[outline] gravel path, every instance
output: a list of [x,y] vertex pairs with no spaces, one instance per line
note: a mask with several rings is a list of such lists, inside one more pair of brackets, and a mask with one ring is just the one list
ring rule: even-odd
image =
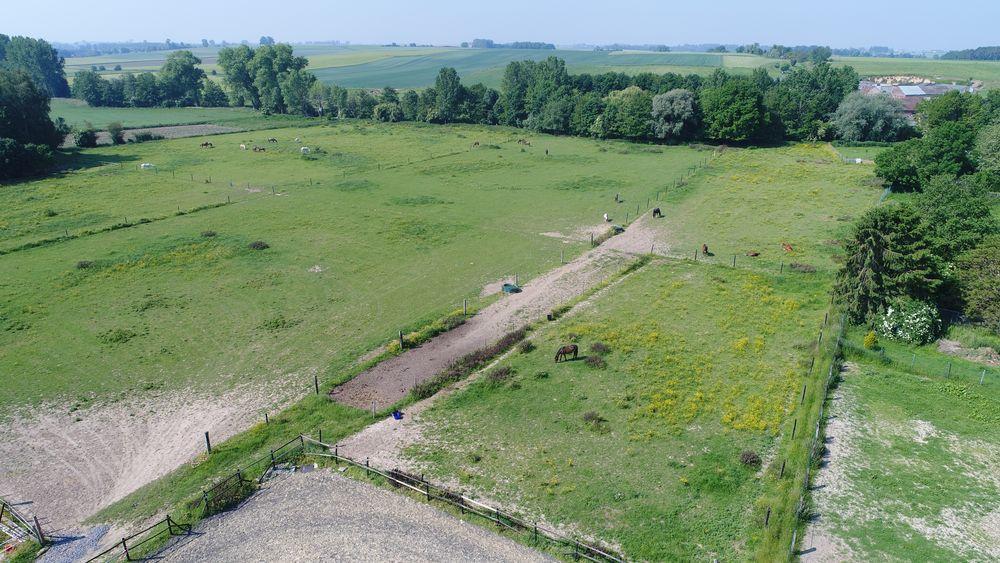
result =
[[278,477],[237,510],[209,518],[189,537],[168,548],[162,555],[168,561],[408,561],[550,561],[548,557],[485,529],[448,515],[425,503],[341,476],[329,469]]
[[[553,308],[578,296],[620,270],[638,254],[648,254],[655,243],[662,246],[662,237],[653,226],[653,222],[648,213],[627,227],[626,231],[568,263],[543,274],[522,286],[522,292],[506,296],[481,311],[459,327],[436,337],[427,343],[387,360],[360,374],[348,382],[332,390],[330,397],[341,403],[368,410],[374,401],[377,409],[382,409],[402,400],[413,386],[434,376],[456,359],[496,341],[506,333],[540,318]],[[669,252],[669,247],[656,247],[656,253]]]

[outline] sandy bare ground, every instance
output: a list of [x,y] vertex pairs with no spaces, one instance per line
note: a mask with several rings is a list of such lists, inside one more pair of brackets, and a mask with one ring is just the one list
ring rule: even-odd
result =
[[458,358],[494,342],[506,333],[542,317],[553,308],[581,294],[620,270],[638,254],[649,253],[657,239],[657,231],[650,226],[652,221],[647,214],[628,227],[625,232],[569,262],[544,274],[522,286],[522,292],[506,296],[481,311],[460,327],[436,337],[427,343],[381,363],[333,390],[329,395],[337,402],[370,410],[373,402],[378,411],[403,399],[413,386],[434,376]]
[[161,556],[168,561],[397,561],[548,561],[552,559],[482,527],[465,522],[438,510],[432,505],[346,478],[329,469],[277,477],[237,510],[207,519],[193,534],[170,547]]
[[[167,139],[171,139],[191,137],[238,132],[244,129],[210,124],[201,124],[199,125],[181,125],[130,129],[125,131],[124,135],[126,140],[134,139],[136,133],[146,132],[161,136]],[[110,145],[112,142],[109,134],[104,131],[99,131],[97,137],[97,144],[102,145]],[[68,135],[63,141],[62,148],[74,147],[75,143],[72,135]]]
[[[850,455],[854,437],[859,431],[863,431],[852,418],[850,406],[853,398],[845,392],[843,384],[829,397],[828,419],[825,431],[826,439],[825,443],[826,449],[820,470],[814,475],[812,497],[817,509],[801,543],[800,560],[819,563],[828,563],[856,560],[849,547],[839,539],[826,518],[827,514],[837,509],[835,498],[848,479],[844,464]],[[857,367],[847,362],[841,374],[844,379],[857,375]]]
[[204,450],[204,431],[210,431],[213,441],[219,442],[244,429],[259,419],[264,408],[278,409],[293,398],[277,384],[259,384],[216,395],[168,392],[155,393],[140,398],[108,403],[69,413],[64,405],[51,405],[19,413],[0,429],[0,491],[13,500],[30,502],[26,509],[40,518],[44,531],[63,536],[85,533],[78,525],[88,516],[192,459]]

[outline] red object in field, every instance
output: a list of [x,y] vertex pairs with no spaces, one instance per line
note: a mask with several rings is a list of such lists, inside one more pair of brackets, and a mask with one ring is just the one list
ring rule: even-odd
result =
[[782,248],[787,252],[792,252],[793,250],[792,246],[786,242],[782,242]]

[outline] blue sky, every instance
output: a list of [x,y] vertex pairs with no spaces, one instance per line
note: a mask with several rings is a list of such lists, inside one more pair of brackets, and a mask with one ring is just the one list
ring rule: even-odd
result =
[[675,44],[713,42],[738,43],[827,44],[840,47],[882,45],[906,49],[948,49],[1000,44],[1000,0],[837,0],[833,2],[760,0],[587,0],[548,2],[543,0],[462,0],[358,1],[192,0],[0,0],[0,33],[41,37],[54,41],[147,39],[195,42],[203,38],[233,41],[271,35],[280,41],[343,40],[358,43],[410,42],[453,45],[480,36],[498,41],[531,40],[561,44],[646,43]]

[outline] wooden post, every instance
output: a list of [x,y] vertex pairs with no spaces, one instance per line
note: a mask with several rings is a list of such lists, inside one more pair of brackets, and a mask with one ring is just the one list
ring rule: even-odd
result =
[[779,273],[783,273],[783,260],[780,264],[779,269]]
[[314,374],[314,383],[315,391],[317,395],[319,394],[318,377],[319,376]]
[[735,253],[733,256],[733,264],[732,264],[735,269],[736,266],[736,262],[737,256]]
[[797,419],[794,419],[793,422],[793,428],[791,437],[794,438],[796,432],[797,426]]
[[131,558],[125,538],[123,538],[121,543],[122,543],[124,553],[127,561],[131,561]]
[[592,231],[590,234],[590,241],[592,247],[594,244],[594,235]]
[[519,274],[515,273],[514,278],[514,284],[517,285],[518,285],[518,275]]
[[231,203],[231,200],[229,195],[227,195],[227,204]]
[[173,530],[173,524],[170,515],[168,514],[165,519],[168,529],[168,533],[171,537],[174,535]]
[[318,441],[322,443],[322,428],[318,429]]
[[630,213],[626,212],[625,223],[627,226],[629,218],[629,214]]
[[783,460],[782,463],[779,474],[779,479],[783,478],[783,475],[785,471],[786,461],[787,460]]
[[212,449],[210,440],[209,433],[208,431],[205,431],[205,439],[207,451],[208,454],[211,454]]
[[42,531],[37,515],[34,515],[33,518],[35,529],[36,536],[40,543],[45,544],[45,538]]
[[564,258],[564,250],[562,249],[560,249],[560,263],[563,264],[565,263]]
[[372,407],[371,405],[372,416],[373,420],[376,416],[376,407],[375,400],[372,400]]
[[425,486],[425,490],[426,498],[428,502],[431,500],[429,489],[429,483],[425,482],[424,481]]
[[947,375],[946,373],[946,377],[950,377],[952,369],[952,363],[953,362],[949,361]]
[[769,506],[765,517],[764,527],[767,527],[769,523],[769,519],[771,514],[771,509]]
[[696,250],[694,252],[694,260],[697,261],[698,257],[698,250],[696,247]]
[[0,501],[0,522],[2,522],[4,513],[6,507],[6,503],[2,501]]
[[801,395],[800,405],[804,404],[804,400],[806,392],[807,384],[804,383]]
[[267,424],[269,423],[269,419],[268,414],[266,411],[264,414],[265,424]]
[[369,464],[369,458],[367,457],[365,458],[366,476],[370,477]]
[[405,347],[404,344],[403,332],[401,330],[398,332],[398,336],[401,350]]
[[468,306],[467,308],[468,303],[468,299],[466,298],[464,299],[463,300],[463,315],[468,315]]

